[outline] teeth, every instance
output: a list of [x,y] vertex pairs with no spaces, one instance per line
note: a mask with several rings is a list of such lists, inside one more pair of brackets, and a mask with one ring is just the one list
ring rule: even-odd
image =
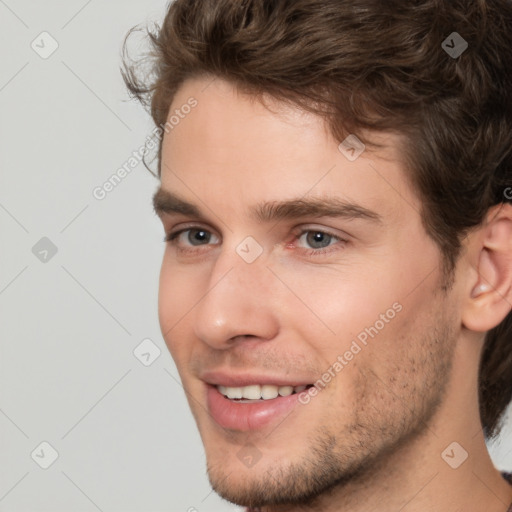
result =
[[218,385],[217,388],[221,394],[230,399],[237,399],[258,400],[262,399],[267,400],[276,398],[279,396],[287,397],[293,393],[299,393],[305,390],[306,386],[303,385],[294,387],[290,386],[261,385],[252,385],[241,387],[232,387],[222,386]]
[[292,394],[293,392],[293,387],[291,386],[281,386],[283,387],[279,387],[279,394],[282,396],[288,396]]
[[249,399],[260,399],[261,395],[261,386],[257,385],[249,385],[251,386],[246,386],[241,388],[242,398]]
[[238,387],[229,387],[219,386],[219,391],[225,396],[226,396],[231,399],[238,399],[242,398],[242,388]]
[[279,394],[279,389],[277,386],[269,385],[265,385],[261,386],[261,398],[266,399],[271,399],[276,398]]

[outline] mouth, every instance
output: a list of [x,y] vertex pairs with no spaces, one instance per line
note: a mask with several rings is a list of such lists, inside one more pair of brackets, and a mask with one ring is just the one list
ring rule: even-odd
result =
[[224,379],[222,384],[205,383],[205,389],[207,409],[210,416],[216,424],[226,430],[246,432],[260,430],[279,422],[283,422],[294,410],[298,410],[302,403],[299,399],[314,384],[305,384],[291,385],[296,383],[260,384],[244,381],[235,381],[231,379]]

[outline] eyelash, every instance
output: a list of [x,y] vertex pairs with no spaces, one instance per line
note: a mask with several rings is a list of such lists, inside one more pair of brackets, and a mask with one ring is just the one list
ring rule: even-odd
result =
[[[341,250],[340,245],[344,246],[349,241],[325,229],[311,228],[306,229],[302,228],[294,233],[293,243],[286,243],[284,247],[295,250],[300,250],[303,255],[308,257],[315,256],[323,256],[334,251]],[[181,253],[197,253],[212,244],[207,244],[196,246],[190,246],[182,247],[178,246],[177,238],[184,233],[193,230],[201,230],[211,234],[213,233],[201,226],[193,225],[168,234],[164,237],[164,242],[172,245]],[[316,249],[312,248],[295,247],[293,244],[307,233],[321,233],[335,240],[337,243],[331,244],[323,248]]]
[[301,251],[302,255],[309,257],[313,256],[323,256],[333,252],[341,250],[347,242],[349,241],[325,229],[311,228],[303,228],[295,233],[294,234],[294,242],[300,240],[303,235],[310,233],[320,233],[329,237],[336,241],[336,242],[323,248],[315,249],[314,248],[294,247],[289,242],[285,246],[288,248]]
[[201,251],[210,244],[195,246],[182,247],[178,246],[177,238],[182,234],[192,230],[200,230],[212,234],[211,231],[207,230],[200,226],[192,225],[174,232],[171,232],[164,237],[164,242],[169,244],[175,247],[178,252],[183,253],[194,253],[196,254]]

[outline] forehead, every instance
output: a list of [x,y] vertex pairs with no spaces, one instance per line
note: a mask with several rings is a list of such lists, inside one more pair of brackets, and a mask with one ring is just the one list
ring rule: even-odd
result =
[[175,114],[193,98],[198,102],[164,137],[162,152],[162,188],[175,192],[190,199],[210,200],[225,207],[227,198],[235,213],[236,207],[262,201],[283,200],[309,195],[336,195],[347,200],[357,200],[370,209],[377,209],[384,214],[397,214],[401,207],[411,209],[411,203],[418,203],[406,179],[401,156],[402,139],[396,134],[372,134],[372,140],[382,147],[367,148],[356,161],[350,161],[338,147],[340,142],[333,138],[322,118],[266,97],[264,106],[256,97],[244,94],[223,79],[204,79],[187,80],[176,94],[168,116]]

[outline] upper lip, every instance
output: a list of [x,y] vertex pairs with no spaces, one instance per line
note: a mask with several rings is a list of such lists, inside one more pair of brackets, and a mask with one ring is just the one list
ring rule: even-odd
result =
[[279,376],[270,376],[272,375],[241,373],[237,374],[223,371],[206,371],[201,374],[200,378],[208,384],[217,386],[236,387],[242,387],[252,385],[263,385],[290,386],[295,387],[303,385],[308,385],[312,383],[311,381],[299,378],[291,378]]

